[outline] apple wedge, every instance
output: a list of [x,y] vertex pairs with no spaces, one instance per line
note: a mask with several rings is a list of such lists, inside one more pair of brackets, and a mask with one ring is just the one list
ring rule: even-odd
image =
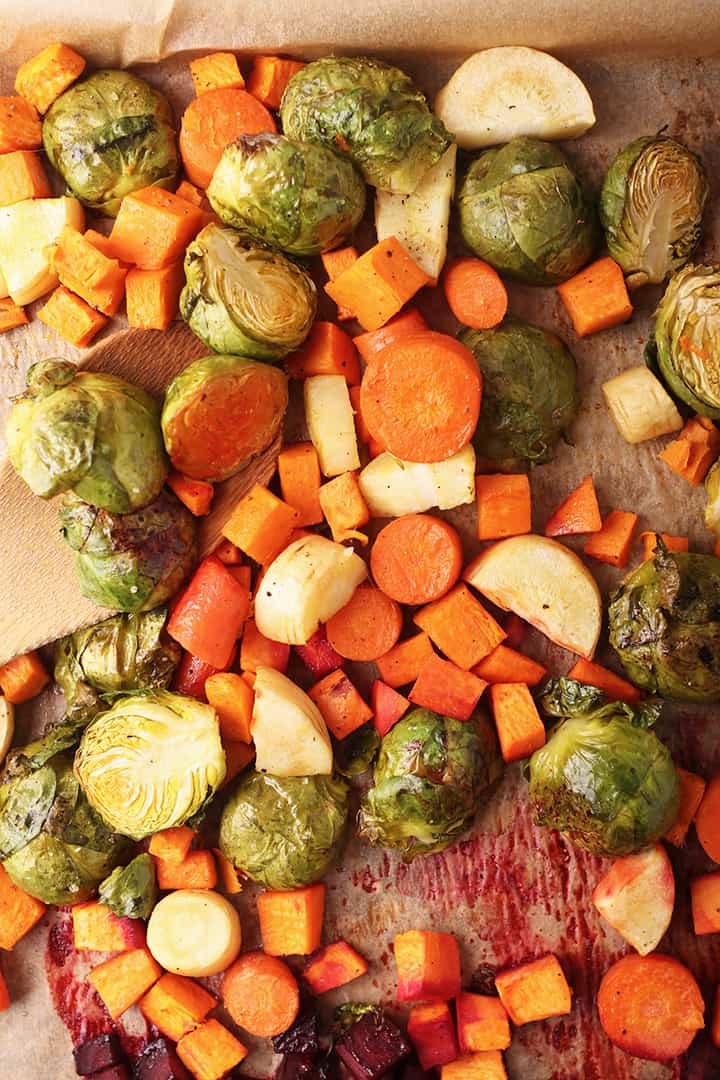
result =
[[670,925],[675,903],[675,882],[671,862],[663,846],[657,843],[652,849],[616,859],[610,870],[600,881],[593,892],[593,903],[604,919],[643,957],[655,949]]
[[478,556],[465,571],[464,579],[500,608],[514,612],[557,644],[589,660],[593,658],[602,626],[602,601],[599,589],[591,573],[576,554],[555,540],[535,535],[522,535],[498,542]]
[[251,722],[251,730],[256,752],[255,770],[272,775],[286,777],[317,775],[331,775],[333,768],[333,751],[326,724],[318,708],[305,692],[284,675],[274,669],[262,667],[257,669],[254,687],[255,698]]

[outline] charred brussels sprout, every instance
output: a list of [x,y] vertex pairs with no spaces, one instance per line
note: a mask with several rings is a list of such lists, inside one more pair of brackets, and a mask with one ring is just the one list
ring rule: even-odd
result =
[[279,253],[245,245],[240,235],[231,228],[210,224],[204,228],[187,250],[185,261],[186,285],[180,297],[180,313],[192,330],[210,348],[219,353],[243,355],[261,360],[276,360],[302,345],[316,316],[317,297],[315,284],[305,271]]
[[565,345],[548,331],[516,319],[507,319],[498,327],[488,331],[467,330],[460,334],[460,339],[474,354],[483,376],[483,397],[480,417],[474,440],[475,448],[480,456],[506,463],[509,467],[544,463],[552,459],[555,446],[573,422],[580,403],[574,358]]
[[284,132],[291,138],[321,144],[347,154],[362,173],[368,183],[381,190],[407,194],[413,192],[429,169],[434,166],[451,144],[452,138],[440,120],[432,113],[424,96],[405,72],[379,60],[363,57],[328,57],[310,63],[294,75],[286,88],[281,105],[281,118]]
[[456,721],[425,709],[415,709],[396,724],[383,739],[374,773],[374,786],[363,798],[359,815],[359,835],[375,845],[400,849],[406,862],[421,854],[443,850],[468,828],[477,810],[481,794],[502,774],[502,764],[494,729],[485,713],[477,710],[467,722]]
[[253,880],[271,889],[294,889],[319,881],[326,873],[339,852],[348,818],[348,788],[342,780],[327,776],[279,777],[251,772],[238,781],[223,812],[220,827],[220,849],[233,865]]
[[562,831],[578,846],[598,855],[617,856],[636,852],[658,840],[676,820],[679,803],[679,777],[669,751],[649,728],[660,711],[651,704],[638,708],[608,700],[601,690],[564,678],[549,682],[539,702],[547,715],[561,717],[543,748],[534,752],[528,764],[529,792],[537,823]]
[[116,868],[100,885],[98,895],[99,901],[109,907],[116,916],[122,917],[148,919],[157,900],[157,890],[155,866],[153,859],[148,853],[141,853],[126,866]]
[[149,504],[162,489],[168,470],[159,421],[159,407],[145,391],[114,375],[78,370],[73,363],[52,359],[36,363],[28,370],[26,391],[12,406],[7,425],[8,453],[14,469],[36,494],[46,499],[71,489],[78,497],[114,513],[125,514]]
[[242,136],[225,148],[207,191],[209,200],[221,219],[255,242],[298,256],[315,255],[338,246],[351,234],[362,218],[365,207],[365,184],[352,164],[331,149],[308,142],[294,141],[282,135],[264,134]]
[[225,756],[220,739],[217,716],[210,706],[188,697],[160,690],[138,693],[118,699],[111,709],[98,715],[85,730],[75,757],[75,773],[90,803],[108,825],[124,835],[139,840],[161,830],[181,825],[200,812],[213,796],[225,777]]
[[169,491],[163,491],[149,506],[130,514],[118,515],[101,510],[73,496],[67,496],[60,509],[60,521],[66,542],[76,553],[76,568],[83,596],[99,605],[120,611],[135,612],[152,609],[171,598],[191,571],[196,557],[195,520],[188,510]]
[[460,186],[457,198],[460,230],[465,242],[475,254],[503,273],[531,284],[550,285],[565,281],[590,260],[597,245],[598,233],[596,213],[562,152],[553,144],[529,137],[520,137],[501,147],[485,151],[472,162]]
[[642,688],[674,700],[696,702],[720,701],[720,559],[711,555],[670,551],[659,540],[657,554],[632,573],[611,597],[608,612],[610,640],[631,680]]
[[623,269],[631,286],[662,282],[687,262],[700,241],[702,213],[708,192],[707,178],[700,159],[680,143],[666,136],[642,136],[633,141],[615,158],[605,178],[600,199],[600,214],[610,254]]
[[50,162],[62,176],[69,190],[84,204],[107,215],[116,216],[122,199],[128,193],[150,185],[170,187],[178,169],[178,161],[171,109],[165,97],[143,80],[123,70],[101,70],[73,86],[57,99],[46,114],[43,124],[43,143]]

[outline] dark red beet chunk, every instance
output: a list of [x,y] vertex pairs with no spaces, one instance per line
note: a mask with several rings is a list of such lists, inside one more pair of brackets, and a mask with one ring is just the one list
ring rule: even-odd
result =
[[285,1056],[276,1074],[275,1080],[312,1080],[316,1075],[316,1057],[314,1053],[304,1054],[292,1053]]
[[400,1074],[400,1080],[429,1080],[433,1074],[429,1072],[422,1070],[418,1064],[414,1063],[410,1063],[405,1065]]
[[272,1039],[273,1048],[276,1054],[297,1055],[313,1055],[319,1051],[318,1024],[318,1019],[313,1003],[305,1000],[301,1005],[297,1018],[288,1030]]
[[366,1012],[335,1044],[335,1052],[357,1080],[378,1080],[383,1077],[412,1053],[412,1049],[399,1028],[379,1011]]
[[74,1049],[73,1053],[76,1071],[81,1076],[88,1076],[108,1069],[123,1062],[123,1053],[117,1036],[113,1033],[106,1033],[93,1038],[83,1043]]
[[109,1068],[97,1073],[93,1074],[92,1080],[130,1080],[130,1073],[128,1067],[121,1064]]
[[179,1059],[172,1044],[164,1038],[160,1038],[149,1044],[134,1064],[133,1074],[134,1080],[192,1080],[192,1076]]

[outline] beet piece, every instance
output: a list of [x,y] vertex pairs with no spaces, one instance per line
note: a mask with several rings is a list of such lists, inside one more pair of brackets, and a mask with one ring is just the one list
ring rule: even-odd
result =
[[400,1073],[400,1080],[428,1080],[434,1075],[430,1072],[425,1071],[416,1063],[407,1063]]
[[312,1053],[292,1053],[286,1054],[275,1076],[275,1080],[313,1080],[316,1074],[316,1056]]
[[88,1076],[122,1063],[124,1058],[118,1037],[115,1033],[106,1033],[90,1039],[80,1045],[73,1050],[73,1055],[77,1074],[81,1076]]
[[412,1053],[412,1048],[398,1027],[379,1010],[374,1010],[365,1014],[335,1042],[335,1052],[357,1080],[378,1080],[389,1072]]
[[289,1055],[313,1055],[317,1053],[320,1047],[318,1033],[318,1018],[313,1003],[306,999],[301,1002],[301,1006],[297,1016],[291,1027],[279,1035],[272,1038],[272,1045],[275,1053]]
[[123,1064],[112,1066],[92,1075],[92,1080],[130,1080],[130,1073],[128,1067]]
[[172,1043],[168,1039],[160,1038],[148,1045],[134,1064],[133,1071],[133,1080],[192,1080],[191,1074],[178,1058]]

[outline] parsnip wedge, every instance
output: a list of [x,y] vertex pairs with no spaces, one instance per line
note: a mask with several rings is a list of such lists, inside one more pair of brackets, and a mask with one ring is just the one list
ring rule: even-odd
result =
[[304,691],[279,671],[261,666],[256,673],[251,730],[256,752],[255,770],[275,776],[292,777],[315,775],[330,775],[333,770],[333,751],[326,724],[317,706]]
[[476,454],[471,444],[443,462],[421,463],[403,461],[387,452],[381,453],[360,472],[359,485],[372,517],[396,517],[412,513],[421,513],[432,508],[449,509],[472,502],[475,497],[475,474]]
[[305,417],[311,440],[317,452],[323,476],[333,477],[356,469],[360,466],[353,411],[346,381],[342,375],[320,375],[307,378],[304,384]]
[[555,540],[535,535],[524,535],[500,541],[482,553],[467,569],[464,575],[465,580],[500,608],[513,611],[557,644],[587,659],[593,659],[602,625],[602,601],[599,589],[591,573],[575,553]]
[[75,198],[65,197],[30,199],[0,208],[0,271],[8,293],[16,304],[25,305],[39,298],[58,284],[58,278],[53,266],[53,247],[66,224],[81,230],[84,226],[84,210]]

